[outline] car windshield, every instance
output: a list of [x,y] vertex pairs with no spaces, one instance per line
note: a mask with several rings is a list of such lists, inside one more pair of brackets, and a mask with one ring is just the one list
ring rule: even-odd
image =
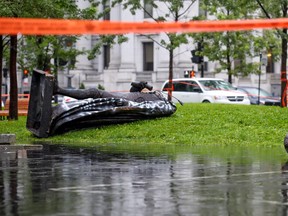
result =
[[229,83],[222,80],[201,80],[199,81],[202,86],[204,89],[204,90],[208,91],[217,90],[235,90],[235,88],[230,84]]

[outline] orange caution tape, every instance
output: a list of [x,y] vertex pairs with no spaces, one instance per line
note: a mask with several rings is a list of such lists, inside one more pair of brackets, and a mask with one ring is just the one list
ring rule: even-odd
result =
[[66,34],[64,35],[79,34],[117,34],[136,33],[140,33],[181,32],[207,32],[230,31],[251,30],[256,29],[279,28],[288,28],[288,18],[269,19],[241,20],[231,20],[209,21],[172,22],[121,22],[113,21],[79,20],[51,19],[13,18],[0,18],[0,34],[13,34],[34,35],[59,35]]

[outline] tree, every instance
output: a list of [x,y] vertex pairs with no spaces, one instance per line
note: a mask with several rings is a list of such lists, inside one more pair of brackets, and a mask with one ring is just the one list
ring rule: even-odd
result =
[[[262,72],[259,69],[259,63],[252,62],[251,59],[258,56],[261,51],[268,50],[271,45],[273,45],[275,54],[277,53],[277,49],[279,45],[275,39],[271,36],[271,32],[265,30],[265,40],[263,37],[262,33],[254,31],[228,31],[224,32],[207,33],[193,34],[192,35],[196,42],[202,43],[202,49],[199,54],[207,57],[211,61],[219,62],[219,66],[214,70],[216,72],[226,71],[228,75],[228,82],[232,84],[232,76],[246,76],[249,74],[254,73],[258,74]],[[231,0],[202,0],[200,6],[202,10],[207,12],[210,17],[219,20],[229,20],[253,18],[256,9],[255,4],[248,0],[241,0],[237,1]],[[207,19],[203,15],[199,17],[199,19]]]
[[[17,48],[17,35],[11,35],[10,38],[10,56],[9,61],[10,83],[10,100],[11,102],[9,108],[9,114],[8,118],[11,119],[17,120],[18,118],[18,96],[17,75],[16,70]],[[17,8],[20,12],[22,10],[19,10],[21,7],[16,8],[20,2],[16,1],[9,1],[5,2],[1,1],[0,4],[0,15],[6,17],[18,17]],[[2,54],[0,61],[1,61],[1,65],[3,62],[3,39],[1,48]],[[1,69],[1,78],[2,76],[2,67]],[[2,79],[0,85],[2,86]]]
[[[74,68],[76,60],[76,56],[84,53],[84,51],[79,51],[73,46],[79,38],[79,36],[48,36],[27,36],[19,38],[18,60],[17,62],[21,70],[27,68],[31,70],[35,68],[54,74],[56,76],[59,68],[62,69],[65,67]],[[55,59],[54,63],[50,60]]]
[[[10,40],[8,36],[6,36],[0,35],[0,69],[0,85],[2,86],[3,81],[2,77],[7,78],[8,76],[8,66],[6,62],[6,65],[3,65],[3,58],[8,59],[10,58],[6,56],[9,54],[9,50]],[[0,97],[2,100],[2,87],[0,90]],[[5,88],[7,88],[7,83],[5,83]]]
[[[158,1],[150,0],[145,0],[141,1],[137,0],[114,0],[113,4],[119,3],[123,4],[124,9],[129,9],[132,14],[134,15],[138,9],[144,11],[145,15],[150,18],[156,22],[168,21],[172,21],[176,22],[181,21],[188,21],[192,19],[191,14],[191,9],[194,4],[196,0],[187,1],[183,0],[156,0]],[[150,35],[144,35],[169,52],[169,81],[168,100],[172,100],[172,90],[173,68],[174,50],[182,44],[189,44],[189,34],[175,33],[166,33],[166,39],[159,41]],[[154,13],[150,10],[151,8],[156,12]]]
[[[275,37],[281,39],[281,102],[282,100],[281,106],[283,107],[287,107],[287,73],[286,69],[287,65],[287,44],[288,40],[287,29],[281,29],[283,30],[279,30],[275,31]],[[282,18],[280,17],[286,18],[288,14],[287,10],[288,6],[288,2],[287,1],[279,0],[272,1],[262,0],[256,0],[256,1],[258,5],[261,10],[260,16],[263,17],[263,16],[269,19],[272,18]]]
[[16,73],[17,69],[16,69],[17,49],[17,35],[11,35],[10,38],[10,62],[9,66],[10,72],[10,95],[9,114],[9,119],[13,120],[17,120],[18,118],[18,92],[17,77]]
[[[51,58],[59,59],[57,55],[60,53],[61,42],[52,44],[55,40],[56,36],[38,36],[22,37],[14,35],[10,37],[10,57],[5,61],[10,63],[10,100],[9,119],[18,120],[18,114],[17,110],[18,102],[17,70],[16,64],[17,56],[17,39],[22,38],[25,46],[29,45],[32,51],[27,55],[25,57],[25,53],[19,53],[22,58],[18,58],[18,64],[22,67],[29,62],[29,65],[45,70],[51,66],[50,61]],[[65,0],[16,0],[14,1],[0,1],[0,16],[5,17],[21,17],[32,18],[36,17],[47,18],[95,18],[96,8],[91,7],[80,10],[75,1]],[[74,50],[71,55],[77,55],[77,52]],[[32,42],[34,37],[34,44],[29,42],[29,37]],[[27,58],[29,54],[30,57],[34,55],[35,58]],[[20,50],[24,46],[19,46]],[[4,59],[0,59],[2,63]],[[58,52],[54,51],[58,49]]]

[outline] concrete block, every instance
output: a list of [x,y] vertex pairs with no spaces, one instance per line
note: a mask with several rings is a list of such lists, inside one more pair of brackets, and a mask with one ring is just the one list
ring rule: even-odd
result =
[[16,135],[14,134],[0,134],[0,145],[5,144],[14,144],[16,141]]

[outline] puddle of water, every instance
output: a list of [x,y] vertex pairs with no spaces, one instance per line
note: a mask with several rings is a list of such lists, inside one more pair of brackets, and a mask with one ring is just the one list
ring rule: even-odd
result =
[[63,146],[44,146],[43,150],[22,150],[14,152],[2,152],[0,159],[0,215],[134,215],[248,215],[286,215],[288,211],[287,193],[288,187],[288,159],[282,149],[261,149],[254,150],[246,148],[225,148],[181,147],[164,151],[142,152],[107,150],[98,149],[94,151],[82,149],[68,149]]

